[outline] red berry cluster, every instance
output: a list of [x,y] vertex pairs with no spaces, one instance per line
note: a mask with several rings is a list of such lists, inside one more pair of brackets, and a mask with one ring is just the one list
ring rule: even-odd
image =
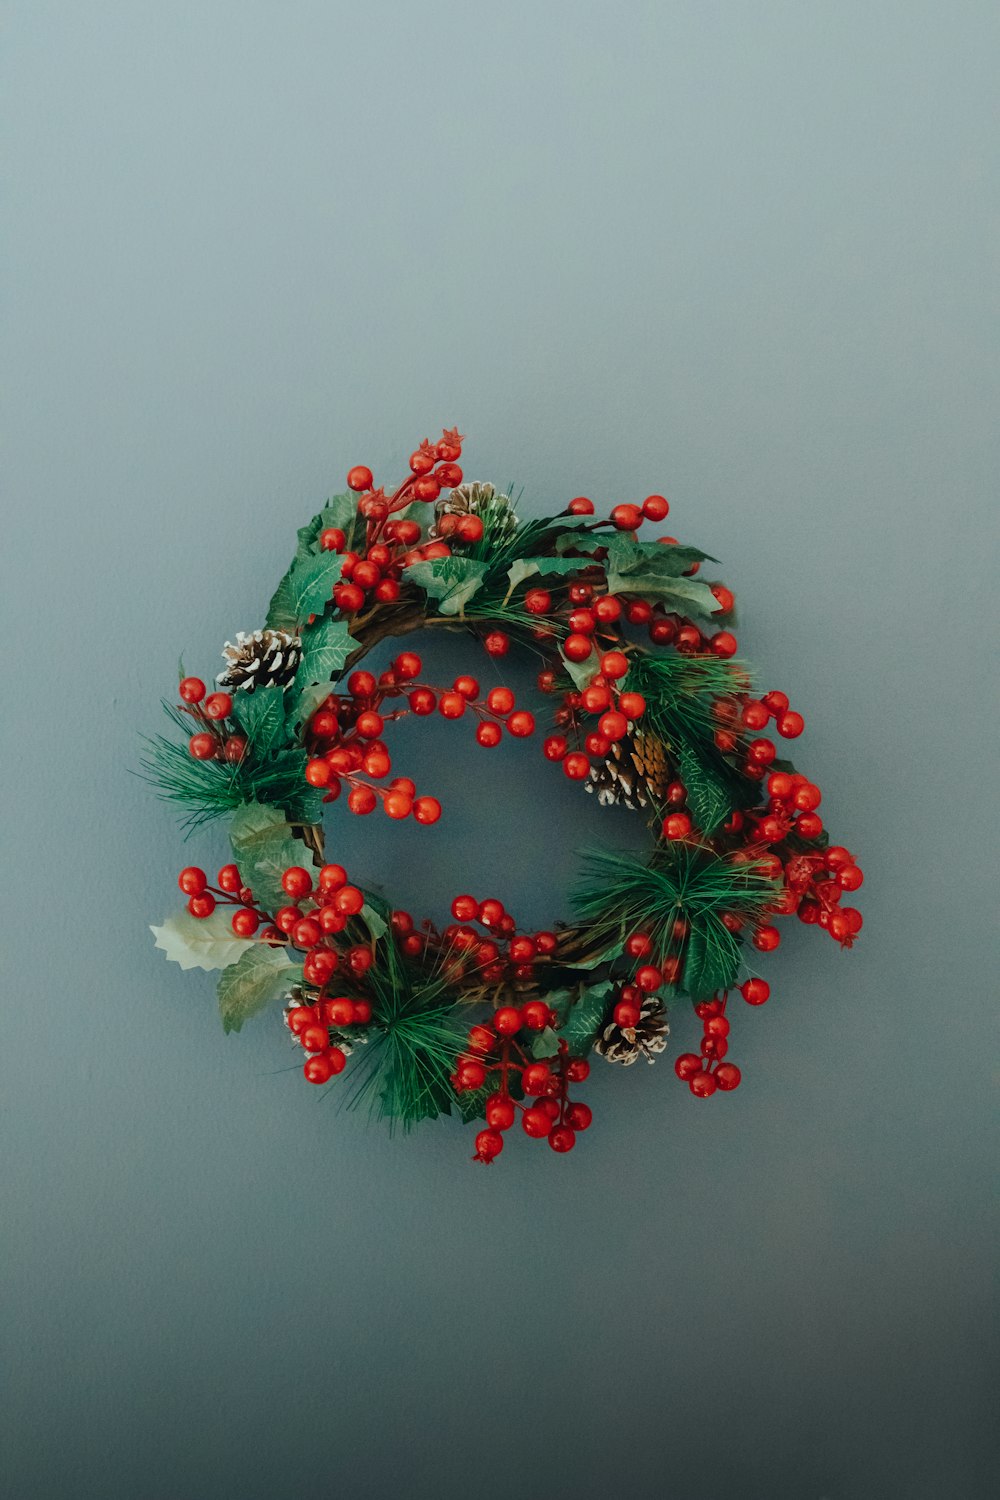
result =
[[258,936],[261,940],[281,943],[285,941],[281,932],[274,927],[267,915],[258,908],[252,891],[242,883],[240,873],[236,864],[227,864],[218,871],[216,887],[210,885],[205,871],[198,867],[188,866],[179,873],[178,882],[180,888],[188,897],[187,910],[194,918],[205,919],[212,915],[218,905],[222,904],[235,906],[231,921],[232,930],[237,937],[248,938]]
[[675,1064],[675,1072],[681,1080],[687,1082],[691,1091],[696,1097],[708,1098],[718,1090],[725,1092],[735,1091],[741,1081],[741,1071],[736,1065],[723,1061],[728,1051],[729,1021],[725,1013],[728,995],[724,995],[695,1005],[695,1013],[703,1023],[703,1037],[699,1054],[685,1053],[678,1057]]
[[[451,911],[454,921],[439,932],[432,922],[425,920],[417,932],[411,914],[398,910],[393,913],[392,925],[404,954],[411,958],[422,958],[431,953],[451,983],[497,987],[508,984],[532,984],[537,977],[538,966],[554,954],[558,946],[558,937],[552,931],[519,932],[514,918],[497,898],[478,899],[464,894],[453,898]],[[485,929],[486,936],[476,932],[475,924]]]
[[[541,1031],[556,1019],[540,1000],[519,1008],[508,1004],[495,1011],[491,1025],[475,1025],[469,1032],[466,1051],[459,1059],[451,1084],[459,1095],[486,1087],[491,1075],[496,1082],[485,1103],[486,1128],[477,1133],[474,1160],[489,1164],[504,1148],[504,1132],[513,1126],[519,1111],[524,1132],[533,1139],[545,1138],[553,1150],[561,1154],[574,1149],[577,1133],[590,1127],[593,1115],[587,1104],[569,1099],[569,1086],[589,1077],[589,1063],[583,1058],[570,1056],[566,1041],[560,1040],[555,1056],[541,1061],[531,1058],[516,1040],[520,1033]],[[512,1080],[517,1082],[518,1099],[511,1094]]]
[[229,692],[219,691],[208,694],[205,683],[197,677],[187,676],[179,682],[180,712],[189,715],[198,727],[189,739],[188,750],[193,758],[201,761],[212,760],[239,763],[246,753],[247,740],[236,725],[226,725],[233,711],[233,701]]

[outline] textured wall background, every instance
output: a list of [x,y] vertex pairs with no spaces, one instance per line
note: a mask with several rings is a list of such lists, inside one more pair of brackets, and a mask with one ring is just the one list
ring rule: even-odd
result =
[[[551,4],[59,3],[8,4],[3,79],[9,155],[5,578],[3,1118],[4,1490],[15,1497],[436,1497],[748,1497],[752,1500],[973,1500],[987,1493],[989,1326],[987,1159],[991,740],[985,639],[995,591],[986,494],[997,460],[995,5],[984,2]],[[469,1139],[446,1125],[394,1143],[299,1085],[273,1025],[222,1037],[208,976],[183,975],[154,952],[147,926],[173,907],[183,853],[169,813],[128,775],[179,654],[206,676],[227,633],[256,624],[300,524],[357,460],[391,473],[420,434],[456,420],[469,435],[467,472],[526,485],[526,507],[667,491],[675,530],[723,558],[743,611],[742,645],[808,717],[798,759],[823,784],[830,823],[865,863],[865,937],[852,956],[798,931],[769,968],[774,1002],[738,1019],[739,1094],[696,1103],[663,1067],[594,1077],[595,1130],[566,1161],[525,1143],[489,1172],[468,1166]],[[584,843],[611,827],[587,800],[552,782],[514,746],[491,760],[446,727],[412,746],[424,780],[447,793],[448,823],[369,848],[342,817],[331,836],[362,872],[394,858],[399,893],[430,909],[485,870],[526,921],[558,915],[572,868],[549,841]],[[186,856],[217,862],[221,845],[207,835]]]

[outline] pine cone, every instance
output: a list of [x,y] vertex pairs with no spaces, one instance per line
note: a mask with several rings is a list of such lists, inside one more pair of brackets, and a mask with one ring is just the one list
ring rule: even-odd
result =
[[238,632],[235,645],[227,641],[222,653],[228,665],[215,681],[222,687],[242,690],[252,693],[256,688],[287,684],[294,678],[302,655],[301,640],[281,630],[262,629],[249,634]]
[[462,484],[449,491],[447,495],[435,503],[435,523],[428,534],[432,537],[439,535],[439,522],[444,515],[477,515],[484,521],[484,527],[492,537],[499,538],[516,530],[518,521],[507,494],[498,491],[492,483],[476,481]]
[[652,801],[663,801],[671,778],[669,758],[662,742],[653,736],[635,732],[613,743],[604,761],[591,769],[584,783],[585,791],[597,793],[599,804],[606,806],[620,803],[633,810],[645,808]]
[[666,1048],[669,1026],[663,1002],[647,996],[642,1002],[639,1022],[633,1027],[621,1027],[613,1019],[604,1029],[594,1044],[595,1050],[608,1061],[628,1066],[635,1062],[641,1054],[652,1064],[656,1056]]

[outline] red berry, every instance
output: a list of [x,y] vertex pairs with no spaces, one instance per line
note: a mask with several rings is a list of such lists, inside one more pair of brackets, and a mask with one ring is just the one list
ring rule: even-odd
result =
[[253,936],[260,924],[260,918],[257,912],[251,909],[241,907],[234,912],[231,921],[232,929],[236,935],[246,938]]
[[353,814],[363,816],[373,812],[377,804],[377,795],[371,787],[364,785],[353,787],[348,796],[348,807]]
[[640,718],[646,710],[646,700],[643,695],[637,692],[624,692],[619,697],[618,706],[621,713],[625,715],[628,720],[634,721]]
[[722,658],[731,658],[738,649],[738,643],[736,638],[731,632],[723,631],[714,635],[710,640],[709,644],[714,654]]
[[562,761],[564,773],[571,779],[582,780],[589,774],[592,765],[587,755],[581,752],[570,752]]
[[437,705],[437,699],[435,693],[427,688],[416,688],[408,696],[409,707],[417,716],[426,716],[434,712]]
[[[621,1000],[614,1008],[613,1017],[616,1024],[623,1028],[635,1027],[641,1019],[641,1011],[639,1006]],[[657,971],[657,981],[659,976]]]
[[735,603],[734,595],[728,588],[721,584],[712,584],[711,591],[720,606],[717,613],[726,614],[731,612]]
[[305,770],[305,779],[312,787],[324,787],[328,785],[333,774],[331,768],[325,759],[320,757],[311,759],[307,762]]
[[590,1063],[584,1058],[571,1058],[566,1065],[566,1078],[572,1082],[581,1082],[588,1078],[590,1071]]
[[609,651],[602,656],[600,666],[603,675],[614,680],[618,680],[626,675],[628,670],[628,661],[624,654],[618,651]]
[[623,712],[612,710],[603,714],[599,721],[599,731],[604,738],[610,741],[616,741],[622,739],[628,731],[628,720]]
[[634,531],[643,523],[644,516],[640,507],[634,504],[621,504],[614,507],[611,512],[610,518],[617,529],[624,531]]
[[440,802],[432,796],[421,796],[413,802],[413,815],[416,821],[423,825],[432,825],[440,819],[442,810]]
[[493,1096],[487,1102],[485,1110],[486,1123],[495,1131],[504,1131],[513,1125],[516,1113],[514,1104],[507,1096]]
[[651,993],[660,988],[662,981],[662,975],[659,969],[653,965],[644,965],[639,968],[635,976],[635,984],[645,993]]
[[191,896],[187,904],[187,909],[192,916],[199,919],[204,919],[211,915],[216,907],[216,898],[210,893],[206,892],[202,894]]
[[179,682],[179,695],[184,702],[192,704],[200,702],[205,697],[206,687],[202,680],[195,677],[186,677]]
[[321,549],[339,552],[343,549],[346,543],[345,533],[340,528],[326,528],[321,531],[319,538]]
[[333,903],[337,910],[348,916],[358,915],[364,907],[364,896],[360,889],[351,885],[345,885],[334,893]]
[[406,793],[398,790],[388,792],[383,799],[383,809],[386,814],[394,819],[400,820],[410,816],[413,806],[413,799]]
[[585,661],[592,654],[592,644],[590,639],[585,635],[578,633],[571,633],[567,637],[562,646],[563,655],[570,661],[577,663]]
[[246,752],[247,746],[247,739],[240,735],[231,735],[226,740],[223,747],[223,753],[226,760],[230,763],[239,763],[243,758]]
[[522,1007],[521,1013],[524,1024],[529,1030],[542,1031],[550,1023],[551,1015],[548,1005],[541,1001],[531,1001]]
[[513,1035],[521,1029],[522,1023],[521,1012],[514,1006],[505,1006],[494,1012],[493,1023],[499,1035],[506,1036]]
[[570,514],[581,515],[590,515],[594,514],[594,505],[592,501],[585,497],[579,496],[570,501],[567,509]]
[[207,883],[207,877],[204,871],[197,867],[187,867],[180,872],[178,879],[178,884],[183,893],[189,896],[200,896],[205,890]]
[[789,703],[787,695],[779,691],[770,691],[762,697],[764,705],[772,716],[776,718],[788,709]]
[[842,890],[852,892],[860,888],[864,879],[863,873],[859,867],[853,864],[841,866],[837,871],[837,882]]
[[305,1063],[303,1069],[304,1076],[308,1082],[318,1085],[328,1082],[333,1075],[334,1070],[328,1057],[322,1053],[318,1054],[309,1058]]
[[294,900],[300,899],[312,891],[312,880],[310,874],[302,867],[293,866],[285,870],[281,879],[282,888]]
[[333,589],[333,599],[338,609],[344,613],[352,613],[360,609],[364,602],[364,590],[353,583],[337,583]]
[[780,944],[781,936],[777,928],[771,925],[764,925],[758,929],[753,938],[753,944],[759,951],[766,952],[775,950]]
[[707,1071],[701,1070],[692,1075],[689,1081],[689,1088],[696,1097],[705,1098],[709,1097],[716,1091],[717,1085],[715,1077]]
[[339,889],[347,883],[347,873],[340,864],[327,864],[320,870],[318,883],[321,890],[328,893]]
[[483,645],[488,654],[494,657],[505,656],[510,650],[510,637],[503,631],[496,630],[488,633],[483,639]]
[[671,840],[680,840],[688,837],[692,829],[692,820],[686,813],[678,812],[667,815],[662,824],[664,836]]
[[591,1109],[583,1102],[574,1102],[569,1104],[566,1113],[567,1124],[575,1131],[583,1131],[590,1127],[593,1117]]
[[218,742],[212,734],[205,732],[200,732],[192,736],[189,741],[189,751],[192,757],[198,760],[207,760],[214,757],[218,748]]
[[535,731],[535,718],[528,710],[520,710],[511,714],[507,721],[507,727],[510,734],[516,737],[528,737]]
[[559,1153],[564,1153],[574,1149],[576,1137],[574,1130],[566,1125],[554,1127],[550,1132],[548,1138],[550,1146],[553,1150]]
[[619,619],[622,613],[622,605],[619,599],[613,595],[604,595],[593,600],[592,611],[597,620],[602,623],[611,623]]
[[738,1067],[730,1063],[722,1063],[715,1071],[714,1076],[717,1087],[724,1091],[731,1091],[738,1087],[741,1081],[741,1073]]
[[765,980],[757,978],[749,978],[740,988],[740,993],[747,1003],[756,1006],[765,1003],[770,995],[770,986]]
[[801,714],[794,711],[789,710],[782,713],[777,717],[776,726],[779,734],[786,738],[794,738],[800,735],[804,728],[804,720]]
[[233,706],[233,701],[230,693],[218,692],[210,695],[204,700],[204,712],[208,718],[216,721],[223,720],[231,714]]
[[687,1081],[702,1070],[702,1060],[697,1054],[687,1053],[679,1056],[676,1060],[674,1067],[675,1072],[680,1079]]
[[531,1096],[537,1096],[545,1093],[552,1079],[551,1069],[546,1062],[535,1062],[529,1064],[524,1070],[522,1076],[522,1083],[525,1094]]
[[451,906],[452,915],[460,922],[465,922],[473,920],[478,916],[479,905],[474,896],[468,895],[458,895],[453,900]]
[[496,747],[502,741],[502,731],[500,726],[494,722],[484,721],[477,726],[476,733],[476,740],[482,746],[488,748]]
[[647,496],[642,505],[642,512],[647,519],[657,523],[665,519],[669,511],[669,503],[666,498],[658,494]]
[[536,1104],[525,1110],[522,1116],[522,1127],[528,1135],[534,1138],[548,1137],[551,1127],[551,1122],[548,1112],[540,1105]]
[[794,824],[795,830],[802,838],[809,840],[818,838],[823,830],[823,822],[817,813],[802,813]]
[[524,600],[524,607],[529,614],[538,615],[544,615],[550,612],[552,605],[552,595],[546,590],[538,588],[529,590],[526,594]]
[[505,686],[498,686],[490,689],[486,700],[488,708],[493,712],[502,715],[506,715],[513,709],[515,700],[514,694],[510,688]]
[[350,489],[358,492],[370,489],[373,483],[373,473],[367,466],[359,465],[350,469],[347,476],[347,484]]

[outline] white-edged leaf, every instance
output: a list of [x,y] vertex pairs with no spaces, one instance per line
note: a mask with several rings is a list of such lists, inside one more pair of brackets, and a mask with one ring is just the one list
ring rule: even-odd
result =
[[254,942],[240,959],[221,974],[217,986],[220,1012],[225,1032],[240,1031],[243,1022],[283,995],[302,975],[302,966],[291,963],[285,950]]
[[218,907],[205,919],[197,919],[184,909],[168,918],[161,927],[151,926],[156,946],[183,969],[200,968],[207,971],[222,969],[237,962],[252,944],[252,940],[236,937],[231,926],[232,907]]
[[436,599],[440,615],[453,616],[459,614],[481,586],[489,564],[485,561],[462,557],[449,557],[414,563],[404,570],[404,576],[423,590],[429,598]]

